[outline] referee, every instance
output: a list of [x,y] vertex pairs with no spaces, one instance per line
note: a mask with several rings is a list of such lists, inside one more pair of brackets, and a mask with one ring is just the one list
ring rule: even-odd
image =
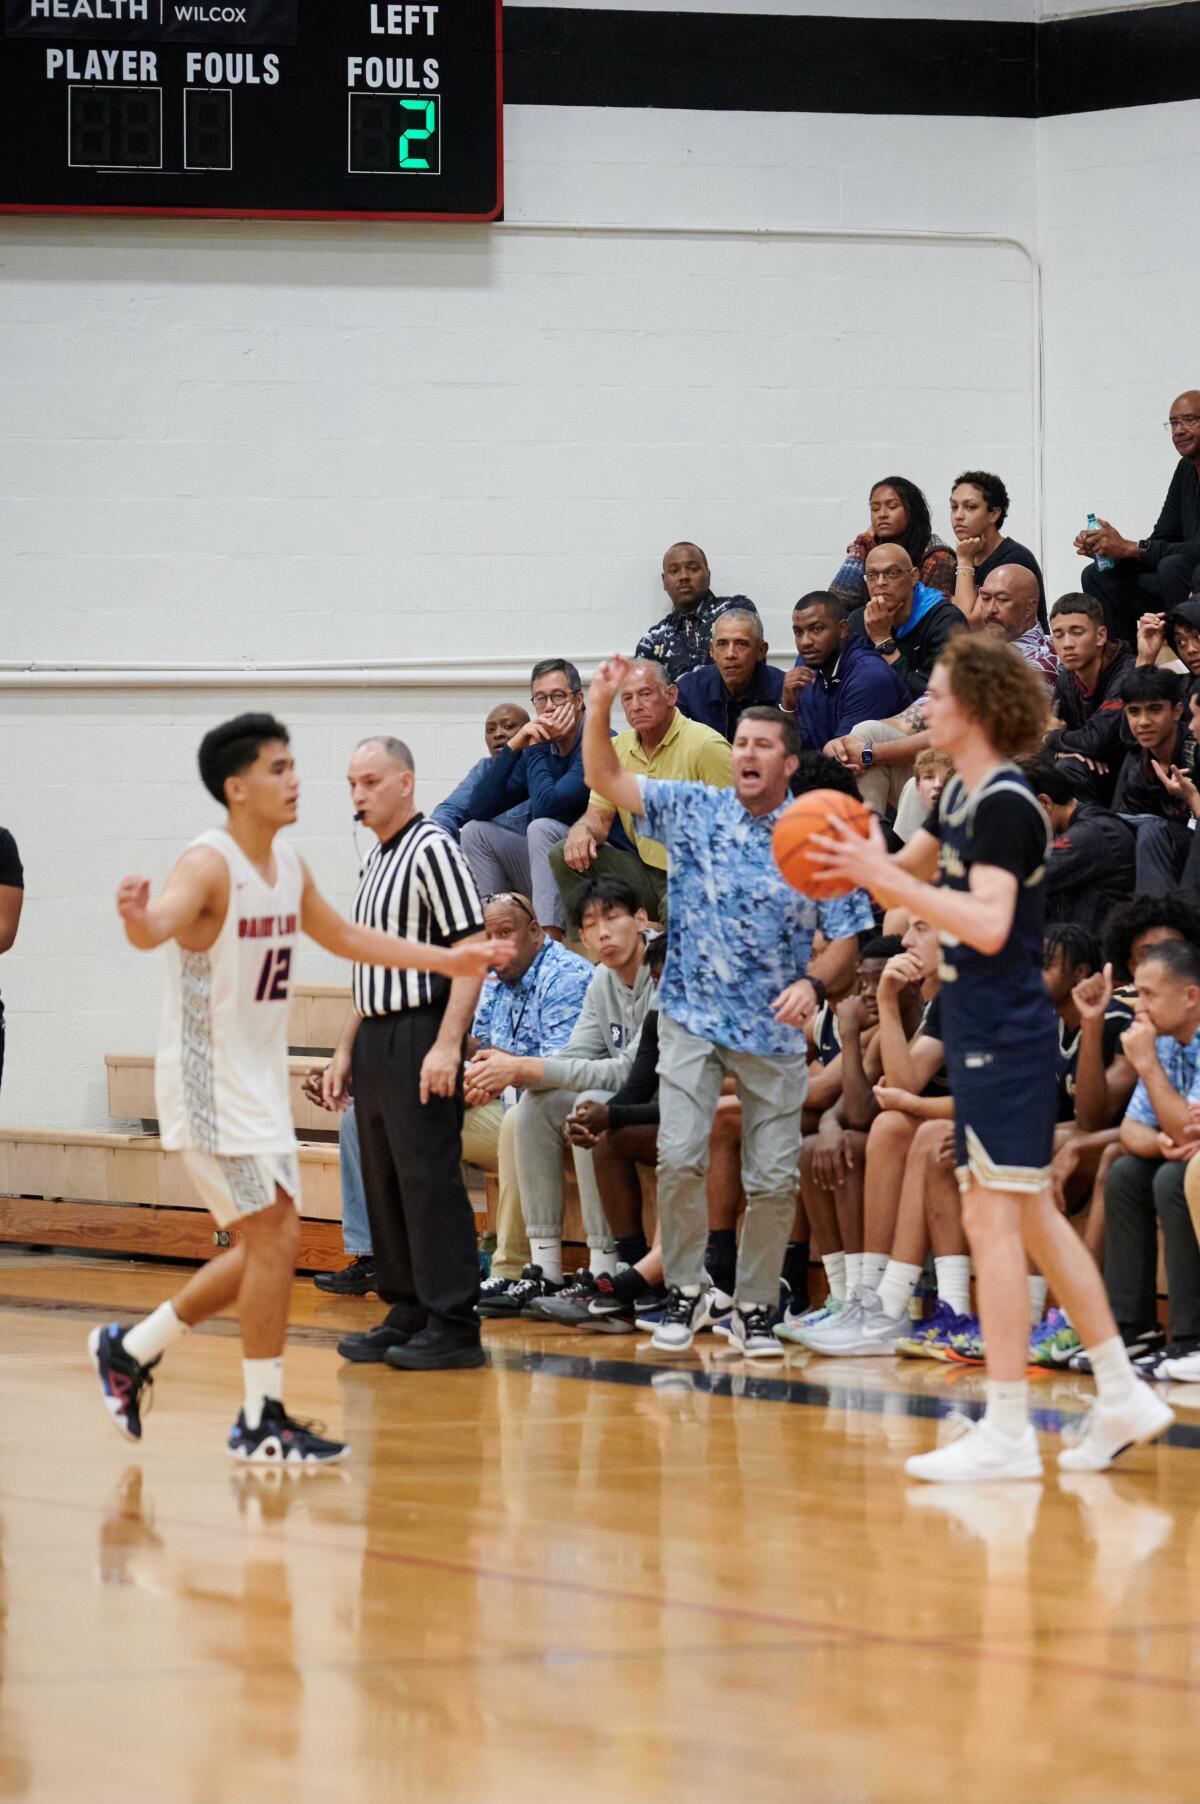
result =
[[[355,965],[353,973],[353,1004],[325,1080],[327,1104],[336,1105],[352,1087],[376,1270],[376,1290],[389,1307],[383,1322],[368,1332],[347,1335],[338,1345],[343,1358],[359,1363],[385,1363],[406,1370],[440,1370],[484,1365],[476,1309],[479,1274],[474,1218],[462,1179],[462,1053],[481,985],[479,980]],[[400,740],[380,735],[363,741],[352,754],[348,774],[353,809],[379,840],[363,867],[353,911],[354,922],[430,944],[447,946],[483,933],[483,912],[466,862],[454,839],[415,810],[413,756]]]

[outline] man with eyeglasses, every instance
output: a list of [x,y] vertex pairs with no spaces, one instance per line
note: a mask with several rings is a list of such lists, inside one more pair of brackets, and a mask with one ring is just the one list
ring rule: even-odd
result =
[[969,625],[963,613],[939,591],[923,585],[908,553],[897,543],[886,542],[875,547],[866,557],[865,576],[869,598],[865,607],[852,616],[851,634],[866,639],[898,680],[910,701],[917,702],[925,693],[934,663],[951,636]]
[[1200,582],[1200,391],[1185,391],[1172,403],[1165,426],[1179,458],[1158,519],[1149,537],[1136,542],[1128,540],[1106,520],[1100,518],[1097,530],[1080,532],[1074,541],[1077,553],[1083,558],[1115,560],[1108,569],[1093,560],[1082,573],[1082,590],[1102,603],[1110,635],[1133,639],[1135,622],[1145,611],[1167,612],[1184,603]]
[[[461,828],[461,845],[481,895],[510,889],[531,896],[537,921],[553,939],[563,940],[565,918],[558,888],[549,870],[548,855],[584,812],[589,802],[582,764],[583,691],[578,669],[564,659],[550,658],[535,664],[531,673],[532,719],[521,725],[479,775],[470,800],[470,818]],[[505,824],[499,816],[527,801],[531,817],[524,829]]]

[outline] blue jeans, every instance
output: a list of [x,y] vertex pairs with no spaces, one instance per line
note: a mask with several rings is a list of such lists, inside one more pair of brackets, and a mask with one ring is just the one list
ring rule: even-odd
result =
[[372,1257],[373,1248],[362,1176],[360,1144],[355,1112],[352,1105],[339,1116],[339,1158],[343,1213],[342,1224],[344,1250],[348,1257]]
[[1136,835],[1135,858],[1136,888],[1138,892],[1159,895],[1179,885],[1183,878],[1194,842],[1194,835],[1183,821],[1152,815],[1122,813],[1120,817],[1133,827]]

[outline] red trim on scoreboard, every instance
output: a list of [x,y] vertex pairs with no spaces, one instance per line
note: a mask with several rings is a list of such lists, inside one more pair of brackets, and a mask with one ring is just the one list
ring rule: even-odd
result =
[[111,216],[216,219],[287,219],[352,221],[373,220],[397,222],[487,223],[500,218],[504,203],[503,114],[503,0],[496,0],[496,143],[497,195],[495,207],[484,213],[456,213],[405,211],[218,208],[66,204],[0,203],[0,214],[22,215]]

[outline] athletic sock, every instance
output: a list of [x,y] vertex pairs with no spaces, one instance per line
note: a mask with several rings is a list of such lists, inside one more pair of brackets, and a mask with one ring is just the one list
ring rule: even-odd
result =
[[869,1287],[878,1292],[885,1273],[890,1262],[887,1254],[865,1251],[858,1257],[860,1261],[859,1272],[860,1285]]
[[650,1286],[642,1274],[631,1267],[623,1271],[619,1271],[613,1278],[613,1290],[618,1299],[624,1303],[634,1302],[649,1292]]
[[710,1230],[705,1253],[705,1268],[714,1287],[730,1296],[734,1293],[737,1261],[736,1234],[734,1229]]
[[530,1246],[531,1262],[541,1268],[543,1277],[556,1283],[561,1283],[563,1270],[562,1263],[563,1256],[561,1238],[536,1239],[530,1236]]
[[616,1251],[603,1251],[595,1249],[589,1249],[589,1268],[593,1278],[597,1278],[603,1274],[614,1276],[617,1270],[618,1258]]
[[1035,1328],[1039,1325],[1044,1315],[1049,1283],[1045,1278],[1034,1274],[1028,1274],[1028,1285],[1030,1305],[1031,1326]]
[[617,1237],[615,1244],[617,1261],[622,1265],[632,1267],[647,1255],[649,1248],[644,1231],[639,1229],[636,1233],[628,1236]]
[[1086,1351],[1097,1386],[1098,1396],[1102,1402],[1119,1402],[1129,1395],[1133,1386],[1140,1382],[1130,1363],[1127,1349],[1119,1334]]
[[989,1379],[986,1384],[986,1398],[985,1417],[995,1429],[1015,1440],[1022,1436],[1028,1424],[1029,1396],[1029,1381],[1003,1382]]
[[253,1431],[259,1427],[265,1401],[269,1399],[283,1403],[283,1355],[271,1358],[243,1359],[244,1391],[243,1415],[247,1429]]
[[952,1309],[957,1316],[966,1316],[970,1314],[970,1256],[964,1255],[935,1256],[934,1261],[938,1298]]
[[877,1288],[884,1312],[890,1319],[897,1320],[906,1315],[920,1279],[922,1266],[904,1263],[892,1259],[888,1261],[885,1273]]
[[172,1302],[168,1301],[143,1320],[124,1332],[123,1346],[138,1363],[146,1365],[186,1332],[189,1326],[176,1315]]
[[862,1280],[862,1269],[863,1253],[845,1253],[846,1293],[848,1298],[854,1297],[861,1286]]
[[842,1251],[822,1256],[821,1262],[825,1271],[829,1287],[829,1293],[832,1299],[838,1302],[845,1302],[847,1292],[846,1258]]
[[806,1304],[808,1299],[810,1242],[788,1242],[782,1269],[782,1278],[789,1288],[791,1295],[791,1307]]

